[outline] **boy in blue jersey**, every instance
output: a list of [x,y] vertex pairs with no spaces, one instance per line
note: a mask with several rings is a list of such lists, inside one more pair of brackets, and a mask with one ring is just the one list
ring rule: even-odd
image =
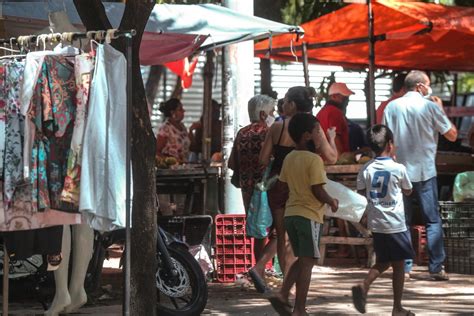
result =
[[392,280],[394,296],[392,315],[415,315],[409,311],[404,309],[401,302],[404,284],[404,259],[413,259],[414,255],[410,235],[405,223],[405,215],[403,201],[403,194],[410,195],[412,190],[412,185],[408,177],[406,168],[393,160],[395,149],[392,132],[386,125],[374,125],[367,133],[367,138],[369,145],[376,154],[376,158],[368,162],[360,171],[357,178],[357,191],[368,199],[368,227],[373,233],[374,248],[376,255],[376,263],[370,270],[365,280],[359,285],[352,287],[352,295],[355,308],[361,313],[365,313],[366,298],[371,284],[385,271],[391,266],[393,270]]

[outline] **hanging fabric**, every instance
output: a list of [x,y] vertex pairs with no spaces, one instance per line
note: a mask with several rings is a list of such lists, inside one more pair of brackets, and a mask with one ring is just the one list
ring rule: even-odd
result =
[[42,69],[35,88],[27,118],[33,121],[35,128],[35,134],[32,147],[30,180],[33,191],[32,201],[38,205],[38,211],[50,208],[66,211],[75,211],[72,206],[62,202],[60,198],[66,174],[67,162],[67,157],[71,142],[76,109],[75,100],[76,87],[75,89],[74,67],[67,57],[49,55],[44,58]]
[[84,134],[82,164],[80,183],[81,187],[80,194],[80,210],[91,227],[100,231],[108,231],[125,227],[126,171],[125,157],[126,153],[126,101],[126,60],[123,54],[108,44],[99,44],[96,53],[96,61],[91,88],[89,102],[89,110]]
[[0,104],[3,108],[4,114],[5,129],[0,130],[0,135],[4,136],[4,155],[2,161],[4,165],[4,180],[0,185],[1,190],[0,213],[0,231],[7,231],[30,230],[65,224],[78,224],[82,222],[80,214],[70,214],[47,208],[44,212],[37,212],[37,207],[32,201],[32,193],[31,184],[22,178],[24,137],[26,121],[21,113],[21,88],[24,82],[25,60],[5,59],[0,61]]
[[76,98],[76,114],[71,144],[67,162],[67,174],[65,180],[64,187],[61,196],[62,201],[72,203],[77,209],[79,205],[80,179],[81,171],[82,149],[85,126],[87,117],[89,96],[91,77],[94,70],[95,60],[94,54],[80,54],[75,57],[75,79],[77,91]]

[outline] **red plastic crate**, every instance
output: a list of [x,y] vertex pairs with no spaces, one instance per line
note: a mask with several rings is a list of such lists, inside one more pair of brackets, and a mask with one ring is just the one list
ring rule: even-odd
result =
[[215,219],[216,247],[217,280],[222,283],[235,282],[237,273],[238,274],[247,272],[255,263],[253,257],[253,243],[251,238],[246,236],[245,225],[246,215],[217,215]]
[[420,225],[412,226],[412,240],[413,246],[415,253],[415,257],[414,262],[418,265],[427,265],[429,260],[429,259],[426,247],[427,247],[426,233],[425,226]]
[[252,264],[252,255],[250,254],[245,254],[247,255],[241,254],[222,254],[216,256],[217,265],[234,264]]

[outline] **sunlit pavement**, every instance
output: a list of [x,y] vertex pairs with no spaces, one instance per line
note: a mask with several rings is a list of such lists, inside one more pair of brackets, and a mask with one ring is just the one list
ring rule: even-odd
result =
[[[450,282],[437,282],[425,280],[427,274],[426,267],[416,267],[412,278],[405,283],[404,306],[418,315],[474,315],[474,276],[468,275],[450,274]],[[351,286],[362,280],[368,270],[364,268],[348,268],[314,267],[313,274],[307,306],[311,315],[358,315],[353,307],[350,294]],[[262,294],[257,293],[251,284],[243,282],[239,284],[209,283],[209,299],[204,314],[209,315],[276,315],[271,306]],[[391,272],[388,272],[374,283],[368,298],[367,315],[390,315],[392,307]],[[81,309],[76,315],[121,315],[120,294],[116,294],[112,301],[96,301],[95,305],[90,303]],[[11,302],[10,315],[42,315],[43,311],[37,302],[20,303]],[[113,274],[113,278],[120,282],[122,276],[119,269]],[[272,287],[277,288],[278,284],[271,282]],[[111,275],[104,279],[111,279]]]
[[[404,302],[404,307],[419,315],[474,315],[474,276],[466,275],[450,274],[450,282],[437,282],[426,280],[427,274],[427,267],[416,267],[411,279],[405,283]],[[313,274],[307,305],[309,313],[313,315],[356,315],[359,313],[353,308],[350,289],[353,285],[362,280],[365,276],[367,269],[314,267]],[[228,285],[214,283],[210,285],[209,299],[206,311],[207,314],[238,315],[275,315],[269,303],[262,295],[257,293],[251,286],[243,285]],[[368,299],[367,311],[368,315],[391,315],[392,305],[391,270],[375,281],[371,289]]]

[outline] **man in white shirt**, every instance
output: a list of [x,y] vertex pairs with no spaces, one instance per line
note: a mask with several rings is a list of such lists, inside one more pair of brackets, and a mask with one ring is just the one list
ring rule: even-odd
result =
[[[429,258],[429,271],[433,280],[449,280],[444,270],[443,264],[445,257],[443,238],[442,224],[438,209],[438,193],[435,162],[439,133],[453,143],[457,138],[457,129],[449,120],[443,109],[442,104],[433,102],[428,98],[431,94],[430,80],[426,73],[421,71],[411,71],[405,79],[405,87],[407,92],[404,96],[390,102],[385,110],[383,119],[384,123],[392,130],[398,147],[396,153],[397,160],[405,166],[413,186],[413,195],[404,198],[407,225],[410,226],[412,214],[412,200],[414,196],[419,203],[426,229]],[[411,262],[407,262],[408,270],[411,270]]]

